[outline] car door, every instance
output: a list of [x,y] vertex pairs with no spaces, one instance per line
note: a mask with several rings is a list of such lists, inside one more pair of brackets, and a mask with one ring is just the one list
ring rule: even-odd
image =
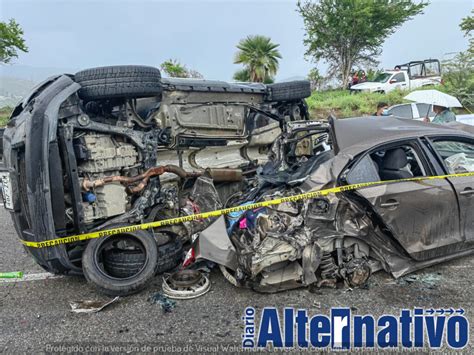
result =
[[[428,162],[417,141],[407,141],[379,147],[374,151],[368,152],[363,159],[369,159],[374,162],[378,171],[380,181],[391,180],[383,176],[386,154],[392,150],[400,148],[407,152],[407,161],[411,164],[399,169],[403,176],[410,177],[402,170],[409,170],[412,177],[428,177],[419,181],[400,181],[359,189],[358,193],[368,201],[374,211],[380,218],[393,236],[408,253],[412,257],[417,260],[426,260],[446,254],[459,247],[463,240],[460,232],[459,215],[456,195],[448,179],[428,179],[434,169]],[[367,161],[363,164],[357,163],[348,174],[346,180],[350,184],[360,182],[360,176],[364,176],[366,169],[360,167],[368,165]]]
[[401,72],[396,74],[395,74],[390,81],[390,84],[394,85],[396,88],[401,89],[405,89],[407,88],[407,84],[405,76],[405,73]]
[[[474,141],[467,138],[431,138],[432,144],[443,163],[447,173],[452,174],[470,172],[474,172]],[[474,176],[468,177],[454,177],[449,179],[456,191],[459,202],[460,212],[461,232],[467,242],[474,242]]]

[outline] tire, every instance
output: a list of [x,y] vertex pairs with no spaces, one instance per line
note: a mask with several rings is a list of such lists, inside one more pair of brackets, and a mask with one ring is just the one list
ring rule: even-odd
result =
[[[129,277],[137,273],[140,269],[146,257],[142,253],[138,253],[131,251],[126,252],[117,250],[111,250],[104,255],[105,264],[104,266],[111,275],[124,278]],[[181,241],[179,239],[167,240],[163,245],[159,245],[160,240],[158,240],[158,254],[156,270],[156,274],[161,274],[174,268],[179,264],[183,257],[183,249]]]
[[131,98],[150,97],[159,95],[162,91],[161,76],[160,69],[147,66],[131,66],[115,66],[92,68],[81,71],[75,74],[75,81],[81,85],[81,89],[79,91],[79,95],[81,99],[88,101],[117,98]]
[[134,275],[138,273],[142,267],[145,261],[145,254],[129,251],[111,250],[104,255],[104,267],[109,274],[116,277],[121,278],[126,278]]
[[300,100],[311,96],[311,89],[310,82],[306,80],[301,80],[299,81],[294,81],[271,84],[267,85],[268,93],[267,97],[267,101],[291,101]]
[[[137,292],[145,288],[154,276],[157,270],[158,250],[156,242],[152,235],[148,232],[139,230],[128,234],[123,234],[95,239],[89,242],[84,252],[82,262],[83,272],[88,282],[92,283],[98,291],[107,295],[116,296],[126,296]],[[125,260],[132,261],[136,268],[139,259],[134,252],[124,253],[123,259],[117,260],[115,266],[120,269],[116,270],[105,267],[103,262],[108,257],[113,256],[115,252],[111,252],[107,257],[107,252],[104,248],[120,238],[127,240],[135,244],[140,246],[141,251],[144,253],[143,258],[144,262],[139,265],[138,272],[131,276],[125,274],[128,269],[121,268]]]
[[176,267],[182,261],[184,254],[182,243],[179,239],[173,239],[169,243],[159,246],[158,249],[157,274],[161,274],[170,270]]

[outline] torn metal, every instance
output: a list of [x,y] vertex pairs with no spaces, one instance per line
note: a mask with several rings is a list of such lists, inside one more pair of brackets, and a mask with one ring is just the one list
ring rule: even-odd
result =
[[[311,93],[308,81],[269,84],[243,84],[201,80],[162,79],[158,68],[135,66],[118,66],[85,70],[73,75],[61,75],[46,80],[15,108],[3,136],[5,166],[0,169],[11,200],[8,204],[20,238],[25,241],[40,242],[118,226],[129,226],[261,201],[353,183],[388,180],[414,176],[442,175],[452,171],[473,169],[473,128],[461,125],[441,126],[393,118],[358,118],[321,122],[311,121],[305,100]],[[184,246],[194,241],[193,250],[187,260],[206,259],[219,264],[226,278],[234,284],[267,293],[303,286],[333,286],[341,280],[351,287],[363,286],[374,271],[383,269],[397,277],[426,266],[473,252],[473,199],[468,197],[474,188],[472,177],[455,180],[441,179],[383,185],[264,208],[230,214],[224,218],[188,222],[109,238],[105,244],[100,239],[27,250],[45,270],[58,274],[83,274],[105,293],[127,295],[144,288],[158,270],[160,274],[174,268],[182,259]],[[459,142],[453,154],[440,148],[446,140]]]
[[[332,286],[341,281],[351,288],[365,286],[373,273],[383,269],[397,277],[432,264],[473,252],[469,249],[452,254],[446,251],[440,256],[419,258],[413,257],[431,252],[419,244],[416,227],[408,239],[403,239],[390,228],[390,213],[376,210],[377,202],[371,196],[381,196],[392,188],[384,185],[354,193],[341,193],[304,201],[283,203],[277,206],[248,211],[235,215],[226,216],[226,225],[222,217],[201,233],[195,244],[198,258],[204,258],[220,264],[224,275],[233,285],[248,287],[261,292],[272,292],[313,285],[317,287]],[[327,149],[331,142],[325,141],[317,154],[301,159],[293,159],[293,165],[288,164],[289,153],[288,143],[297,141],[291,133],[281,136],[274,144],[275,156],[260,170],[255,188],[244,192],[233,202],[237,204],[274,199],[332,187],[341,182],[341,176],[352,179],[366,179],[359,182],[380,181],[378,170],[374,170],[374,176],[369,176],[373,162],[362,161],[361,165],[366,164],[359,177],[355,168],[354,157],[359,156],[373,146],[373,142],[348,144],[337,136],[337,130],[348,131],[340,122],[334,131],[339,140],[339,154],[334,155],[334,149]],[[419,202],[413,200],[419,197],[414,189],[412,197],[406,197],[413,209]],[[451,207],[447,202],[444,220],[450,220]],[[394,193],[403,193],[405,186],[394,187]],[[400,139],[409,134],[405,131],[394,135]],[[458,159],[457,155],[446,160],[447,165]],[[315,127],[306,122],[307,131],[303,137]],[[322,134],[320,124],[317,129],[320,138]],[[305,124],[300,124],[299,130],[304,131]],[[283,159],[279,153],[286,152]],[[348,126],[356,123],[351,121]],[[383,123],[389,125],[395,122]]]

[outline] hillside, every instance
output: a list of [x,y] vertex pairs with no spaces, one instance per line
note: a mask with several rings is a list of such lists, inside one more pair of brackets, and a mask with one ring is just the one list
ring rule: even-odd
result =
[[30,80],[23,79],[11,77],[2,76],[0,79],[0,108],[9,106],[11,107],[16,105],[20,100],[26,96],[35,85],[36,83]]

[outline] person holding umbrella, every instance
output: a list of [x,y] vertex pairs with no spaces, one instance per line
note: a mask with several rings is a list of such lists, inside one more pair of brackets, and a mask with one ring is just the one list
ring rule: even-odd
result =
[[[436,114],[432,121],[432,123],[439,124],[446,124],[450,122],[454,122],[456,121],[456,117],[454,113],[447,107],[439,106],[437,105],[433,105],[433,110]],[[426,116],[424,120],[426,122],[430,122],[430,119]]]
[[[426,104],[433,105],[433,111],[437,114],[432,121],[432,123],[439,124],[446,124],[456,121],[456,115],[448,108],[455,107],[463,107],[457,98],[447,94],[441,92],[437,90],[419,90],[411,93],[404,97],[404,98],[408,100]],[[428,111],[424,120],[426,122],[430,122],[428,115],[429,111]]]

